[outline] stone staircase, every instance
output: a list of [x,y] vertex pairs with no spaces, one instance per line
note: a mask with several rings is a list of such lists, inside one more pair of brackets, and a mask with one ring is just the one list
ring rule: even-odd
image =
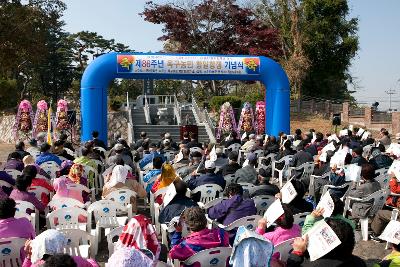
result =
[[[143,108],[137,109],[131,109],[132,116],[132,120],[134,133],[134,140],[140,139],[140,132],[145,131],[152,142],[159,142],[161,134],[167,132],[171,134],[172,139],[176,142],[180,142],[180,125],[147,125],[146,122]],[[196,124],[195,118],[193,113],[190,108],[186,108],[181,110],[182,125],[184,125],[186,121],[186,116],[188,117],[191,124]],[[207,133],[206,129],[204,125],[199,125],[199,131],[198,135],[199,142],[208,142],[210,138]]]

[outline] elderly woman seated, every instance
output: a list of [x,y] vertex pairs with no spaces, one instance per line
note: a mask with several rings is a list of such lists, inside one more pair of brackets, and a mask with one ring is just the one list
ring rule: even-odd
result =
[[136,197],[146,197],[146,192],[144,188],[137,181],[133,179],[127,179],[128,173],[129,173],[128,169],[124,166],[120,165],[117,165],[113,168],[111,176],[104,186],[102,193],[102,197],[104,198],[112,192],[118,190],[123,189],[127,189],[131,190],[136,193],[136,196],[132,196],[131,199],[132,208],[133,212],[137,212]]
[[[354,184],[350,190],[349,196],[357,198],[364,198],[377,191],[381,189],[380,183],[374,179],[375,177],[375,172],[373,164],[363,164],[361,172],[361,180],[360,185]],[[353,218],[361,218],[366,217],[374,202],[356,202],[351,205],[352,210],[351,214]]]
[[[22,266],[26,267],[37,266],[55,266],[47,264],[47,261],[51,261],[51,257],[58,254],[63,253],[64,249],[68,243],[68,238],[62,233],[54,229],[50,229],[45,231],[32,240],[28,240],[25,245],[25,250],[27,255],[24,261]],[[95,260],[91,259],[85,259],[79,256],[73,256],[72,258],[75,263],[77,267],[97,267],[99,266]],[[70,265],[64,265],[67,266],[72,266]]]
[[78,164],[73,164],[70,169],[67,177],[57,178],[54,182],[54,189],[57,191],[53,198],[58,199],[56,198],[65,197],[73,198],[83,203],[88,201],[88,197],[87,193],[74,190],[68,190],[68,184],[81,184],[87,187],[87,180],[84,176],[84,170],[82,165]]
[[182,225],[179,224],[175,226],[176,230],[171,242],[172,246],[169,255],[171,259],[177,259],[181,261],[184,261],[193,255],[203,250],[218,247],[229,247],[229,236],[224,230],[216,228],[212,229],[207,229],[207,221],[204,210],[198,207],[192,207],[185,210],[183,215],[184,221],[190,232],[186,237],[182,238]]

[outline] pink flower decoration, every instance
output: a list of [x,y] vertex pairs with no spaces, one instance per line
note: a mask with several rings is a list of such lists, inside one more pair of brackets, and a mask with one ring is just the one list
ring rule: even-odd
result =
[[60,99],[57,104],[57,109],[58,113],[60,111],[67,111],[68,109],[68,105],[66,100],[62,99]]
[[48,106],[45,100],[40,100],[37,104],[37,106],[38,110],[43,111],[47,110],[48,108]]
[[24,112],[28,112],[32,110],[32,108],[31,104],[28,100],[25,100],[21,101],[21,102],[19,106],[19,109],[23,111]]

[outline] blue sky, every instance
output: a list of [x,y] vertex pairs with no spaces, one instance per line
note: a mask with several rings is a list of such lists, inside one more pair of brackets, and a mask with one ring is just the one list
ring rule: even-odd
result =
[[[351,10],[351,16],[359,18],[360,49],[352,64],[351,74],[356,77],[360,88],[354,95],[359,102],[370,104],[375,101],[380,102],[380,109],[389,108],[389,98],[385,91],[391,89],[395,89],[397,94],[393,95],[392,107],[400,109],[400,61],[400,36],[399,32],[400,26],[400,0],[349,0],[349,6]],[[162,42],[157,41],[158,37],[162,35],[162,26],[146,22],[137,14],[143,11],[144,4],[148,0],[66,0],[67,8],[64,18],[66,23],[65,30],[72,32],[77,32],[82,30],[95,31],[109,39],[114,38],[117,42],[121,42],[138,51],[144,52],[151,51],[159,51],[162,47]],[[154,2],[162,2],[155,0]]]

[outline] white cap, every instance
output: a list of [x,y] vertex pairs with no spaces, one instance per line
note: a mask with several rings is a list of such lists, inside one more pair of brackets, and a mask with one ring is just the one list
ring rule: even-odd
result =
[[164,139],[169,139],[171,137],[170,133],[165,133],[164,137],[166,138]]
[[250,134],[249,137],[249,139],[255,139],[255,134]]
[[205,163],[205,169],[215,169],[216,167],[215,162],[214,162],[210,160],[206,160]]

